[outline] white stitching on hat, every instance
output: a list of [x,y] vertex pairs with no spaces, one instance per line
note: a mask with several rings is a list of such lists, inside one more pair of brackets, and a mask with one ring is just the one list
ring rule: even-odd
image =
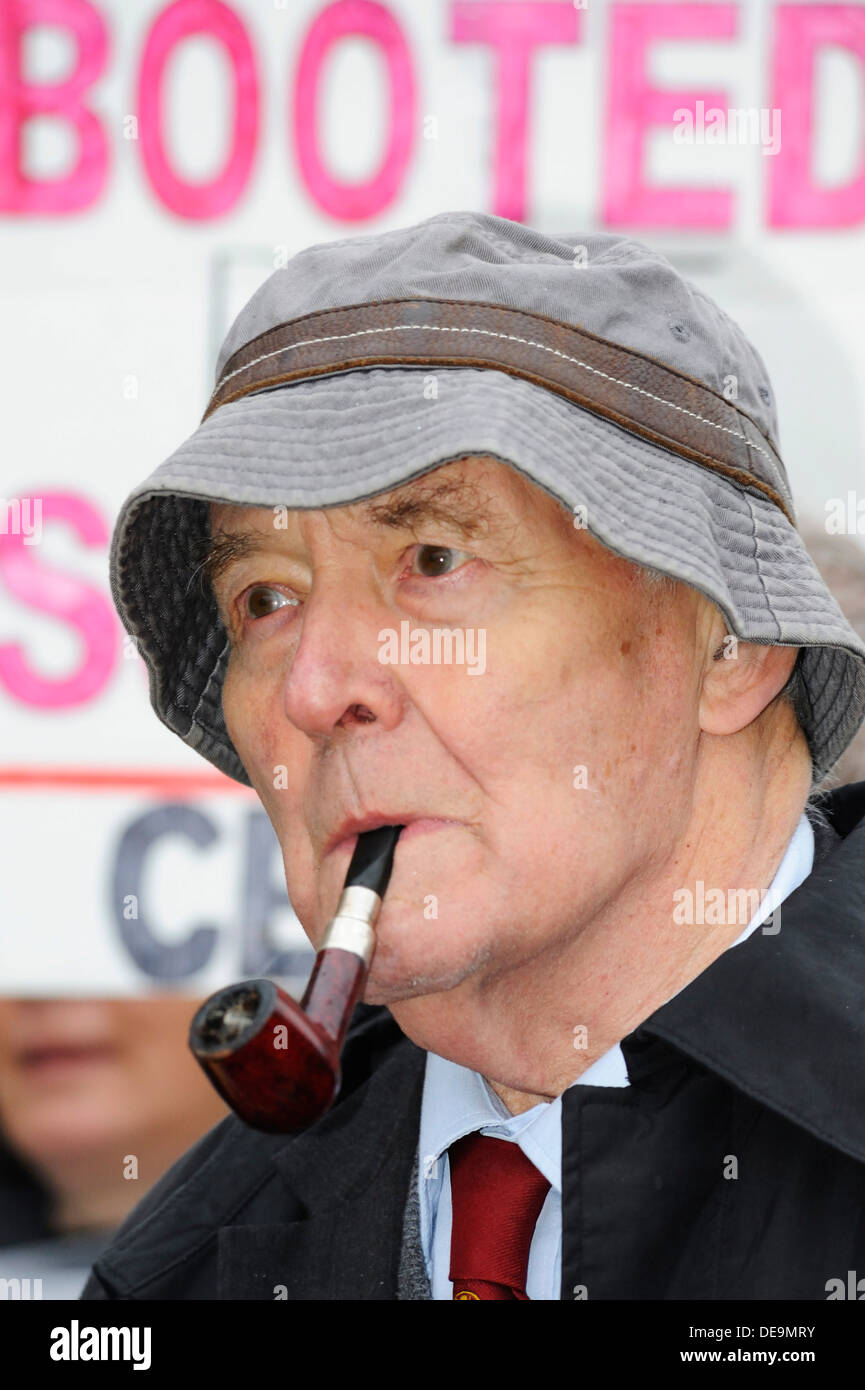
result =
[[[741,438],[744,433],[709,420],[698,413],[669,401],[633,384],[614,377],[550,346],[510,334],[476,328],[433,325],[407,324],[360,330],[346,334],[329,336],[301,342],[277,349],[253,359],[222,378],[214,389],[214,395],[236,375],[263,361],[287,351],[328,342],[344,341],[361,336],[382,334],[394,331],[422,329],[428,331],[470,333],[477,333],[515,342],[551,353],[605,379],[690,416],[716,429]],[[771,465],[775,461],[766,449],[745,437],[746,445],[764,455]]]

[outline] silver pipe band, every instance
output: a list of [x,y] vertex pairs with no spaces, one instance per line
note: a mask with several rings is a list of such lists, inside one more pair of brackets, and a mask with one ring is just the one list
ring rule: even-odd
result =
[[373,927],[381,908],[381,897],[371,889],[356,885],[343,890],[334,916],[327,929],[320,949],[330,948],[346,950],[358,955],[367,965],[371,961],[375,942]]

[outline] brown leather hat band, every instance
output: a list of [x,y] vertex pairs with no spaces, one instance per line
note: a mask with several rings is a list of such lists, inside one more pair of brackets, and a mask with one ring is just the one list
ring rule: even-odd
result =
[[475,367],[501,370],[541,386],[655,444],[764,493],[793,522],[792,508],[782,493],[784,471],[774,447],[746,412],[705,385],[653,358],[542,315],[485,303],[421,298],[381,301],[314,312],[271,329],[240,347],[227,362],[201,421],[221,406],[256,392],[316,376],[378,366]]

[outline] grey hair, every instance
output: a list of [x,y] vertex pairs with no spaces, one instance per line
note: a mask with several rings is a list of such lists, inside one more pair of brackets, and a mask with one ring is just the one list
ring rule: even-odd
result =
[[637,579],[647,596],[660,598],[675,593],[681,586],[682,582],[659,569],[635,562],[631,562]]

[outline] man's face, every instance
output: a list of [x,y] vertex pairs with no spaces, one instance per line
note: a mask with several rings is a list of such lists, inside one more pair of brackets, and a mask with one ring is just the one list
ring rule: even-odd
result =
[[[547,952],[550,962],[601,910],[670,852],[686,812],[699,732],[699,598],[689,590],[659,597],[647,594],[633,567],[602,547],[547,494],[495,459],[466,458],[353,507],[276,514],[270,509],[212,505],[212,532],[251,533],[259,547],[245,556],[224,547],[213,588],[233,645],[222,697],[227,728],[278,836],[291,902],[316,948],[336,906],[356,838],[328,843],[343,818],[378,813],[386,823],[432,821],[400,839],[377,931],[377,946],[364,999],[385,1003],[486,982]],[[435,628],[464,631],[467,660],[399,662],[408,653],[435,658]],[[389,662],[381,660],[387,629],[394,633]]]

